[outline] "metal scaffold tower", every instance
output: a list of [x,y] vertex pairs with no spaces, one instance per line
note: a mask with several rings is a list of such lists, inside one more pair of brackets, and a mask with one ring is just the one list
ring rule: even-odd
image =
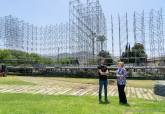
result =
[[69,13],[69,23],[63,24],[64,23],[53,25],[48,25],[39,27],[29,23],[24,22],[24,21],[14,17],[11,15],[3,17],[0,18],[0,39],[3,43],[0,44],[1,48],[8,49],[24,51],[30,53],[35,53],[46,56],[71,57],[69,56],[74,57],[79,59],[83,64],[87,64],[90,59],[94,60],[97,54],[102,50],[106,50],[107,46],[107,31],[106,20],[100,4],[98,0],[88,0],[84,3],[79,0],[75,0],[70,2]]
[[114,56],[114,27],[113,20],[113,16],[111,14],[111,47],[112,51],[110,52],[112,52],[112,56]]
[[[140,13],[138,12],[134,12],[133,19],[133,25],[134,39],[134,45],[137,44],[135,45],[139,44],[143,46],[144,47],[144,51],[143,49],[137,49],[132,51],[134,51],[135,63],[139,62],[136,60],[139,58],[140,60],[142,56],[144,57],[143,53],[144,55],[143,50],[144,52],[146,48],[145,48],[146,46],[145,41],[146,43],[145,38],[145,22],[144,11],[141,12]],[[136,57],[139,55],[140,57]]]
[[96,55],[100,51],[104,49],[105,51],[106,49],[106,39],[107,35],[106,24],[106,20],[103,12],[102,11],[101,4],[100,6],[99,0],[87,0],[86,3],[83,3],[79,0],[75,0],[70,2],[69,6],[69,44],[70,54],[71,52],[74,56],[75,57],[79,58],[81,61],[82,62],[87,64],[88,59],[91,59],[91,57],[94,59]]
[[149,33],[150,49],[150,55],[152,60],[155,61],[156,58],[160,58],[165,56],[165,45],[164,28],[163,30],[164,25],[163,20],[164,20],[163,15],[163,11],[162,9],[158,10],[153,10],[153,8],[150,12],[149,19]]
[[119,46],[120,56],[121,58],[122,54],[127,46],[129,46],[128,37],[128,23],[127,12],[123,17],[122,15],[122,19],[125,19],[121,21],[121,17],[118,13],[118,31],[119,33],[118,32],[119,36]]
[[44,27],[43,26],[39,27],[38,28],[38,37],[39,43],[38,48],[37,48],[41,55],[50,56],[54,57],[55,56],[59,55],[60,54],[65,54],[65,56],[67,56],[68,50],[68,39],[69,31],[69,27],[67,23],[65,24],[61,23],[61,24],[52,25],[48,25]]
[[134,12],[133,23],[134,37],[134,43],[139,43],[144,45],[145,47],[145,24],[144,11],[140,12],[142,13]]
[[[7,49],[18,50],[30,53],[34,53],[45,56],[48,56],[60,59],[60,58],[64,58],[76,60],[78,59],[81,65],[86,65],[96,63],[96,58],[99,52],[103,50],[107,50],[107,26],[106,19],[101,6],[99,0],[87,0],[83,1],[79,0],[74,0],[69,2],[69,22],[52,25],[40,26],[33,25],[11,15],[3,17],[0,17],[0,49]],[[149,13],[143,12],[145,11],[137,12],[137,11],[132,14],[125,13],[124,15],[118,14],[117,17],[111,15],[110,20],[111,30],[110,28],[111,38],[111,49],[112,55],[114,59],[118,60],[122,58],[127,59],[126,62],[132,61],[137,63],[142,59],[146,62],[154,62],[160,59],[165,60],[165,48],[164,23],[165,17],[163,9],[155,10],[152,9]],[[140,46],[144,46],[140,50],[134,48],[135,44],[140,44]],[[132,65],[138,65],[134,64]]]
[[39,27],[32,24],[27,23],[22,20],[21,20],[10,15],[9,16],[1,17],[0,20],[0,42],[1,40],[0,47],[3,49],[9,49],[23,51],[30,53],[35,53],[46,56],[52,56],[54,57],[58,55],[59,54],[64,54],[65,52],[65,56],[66,56],[69,50],[68,48],[69,46],[68,41],[69,43],[69,27],[68,23],[65,24],[47,25],[44,27],[43,26]]
[[[150,63],[154,63],[155,59],[156,60],[158,64],[162,58],[161,62],[165,60],[165,45],[164,28],[165,24],[164,23],[165,16],[163,12],[163,9],[155,10],[152,9],[149,14],[143,11],[141,12],[136,12],[132,15],[133,19],[128,18],[128,17],[127,13],[122,16],[118,14],[118,17],[113,18],[115,17],[111,14],[111,32],[110,30],[111,36],[111,41],[112,55],[117,56],[119,56],[123,58],[123,54],[125,54],[123,59],[127,59],[126,55],[131,59],[135,61],[135,63],[139,63],[137,62],[142,59],[145,60],[145,64],[147,61]],[[132,51],[131,54],[132,52],[131,58],[129,56],[129,52],[127,55],[126,53],[128,49]],[[142,48],[137,49],[133,48],[134,45],[141,47]],[[119,54],[114,54],[115,51],[119,52]],[[118,46],[114,45],[118,42]],[[116,39],[117,36],[120,39]],[[134,23],[129,23],[132,21]],[[115,49],[117,48],[117,46],[119,50]],[[148,60],[145,59],[146,58],[146,56]]]
[[5,33],[3,32],[5,32],[4,28],[5,30],[4,22],[4,18],[0,17],[0,48],[2,48],[3,50],[4,46],[4,39]]

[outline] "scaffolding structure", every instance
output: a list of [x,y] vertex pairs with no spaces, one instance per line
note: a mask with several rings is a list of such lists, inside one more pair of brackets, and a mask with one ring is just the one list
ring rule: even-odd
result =
[[134,37],[134,43],[139,43],[144,45],[145,47],[145,22],[144,11],[140,12],[142,13],[134,12],[133,23]]
[[111,48],[112,52],[111,53],[114,58],[114,29],[113,16],[111,14]]
[[[79,60],[80,64],[88,65],[90,60],[96,60],[97,54],[102,50],[107,50],[107,26],[106,19],[101,6],[98,0],[90,0],[82,1],[78,0],[74,0],[69,2],[69,22],[52,25],[40,26],[33,25],[11,15],[3,17],[0,17],[0,49],[7,49],[18,50],[30,53],[36,53],[44,56],[48,56],[60,58],[67,57],[65,58],[73,57]],[[123,15],[120,14],[116,17],[111,14],[111,38],[112,40],[111,45],[112,45],[111,49],[113,57],[120,56],[121,59],[123,52],[128,51],[127,56],[128,57],[124,58],[129,60],[129,50],[133,45],[138,43],[143,45],[145,50],[135,50],[139,52],[141,51],[145,51],[149,60],[155,63],[155,61],[160,59],[165,60],[165,48],[164,23],[165,17],[163,9],[155,10],[152,9],[149,13],[143,11],[139,12],[134,12],[134,14],[130,16],[126,13]],[[115,55],[116,51],[118,55]],[[118,46],[119,52],[117,49]]]
[[60,54],[68,53],[69,49],[68,50],[69,34],[69,28],[68,23],[64,24],[63,23],[54,25],[49,25],[42,27],[44,26],[39,27],[32,24],[27,23],[22,20],[19,19],[14,17],[11,15],[3,17],[0,18],[0,33],[1,47],[3,49],[7,49],[18,50],[23,51],[29,53],[35,53],[46,56],[52,56],[54,57]]
[[5,32],[4,28],[5,30],[4,22],[4,18],[0,17],[0,48],[2,49],[4,46],[4,33],[5,35],[4,30]]
[[90,59],[94,60],[98,53],[102,50],[107,50],[107,29],[105,16],[100,5],[99,0],[87,0],[86,2],[78,0],[73,0],[75,1],[70,1],[69,6],[69,23],[52,25],[41,26],[39,27],[35,25],[25,22],[22,20],[11,15],[3,17],[0,17],[0,35],[1,45],[0,43],[1,48],[8,49],[24,51],[28,53],[35,53],[46,56],[71,57],[77,58],[83,64],[87,64]]
[[79,62],[86,63],[87,65],[87,61],[92,58],[94,59],[99,52],[99,51],[104,50],[106,50],[107,46],[106,43],[107,35],[106,20],[100,4],[99,1],[100,0],[87,0],[86,3],[83,3],[79,0],[75,0],[70,2],[69,7],[69,45],[70,53],[80,60],[82,60]]
[[144,55],[143,51],[147,52],[146,51],[145,36],[146,33],[144,32],[146,32],[145,27],[145,22],[144,11],[140,12],[141,13],[137,12],[134,12],[133,19],[133,25],[134,39],[134,44],[142,44],[142,45],[144,48],[144,50],[139,49],[135,50],[134,49],[135,59],[135,63],[139,62],[137,60],[137,55],[141,55],[139,56],[143,58],[144,57],[143,53]]
[[[129,46],[129,39],[128,35],[129,37],[128,32],[128,21],[127,12],[125,15],[121,17],[120,15],[118,13],[118,31],[119,37],[118,35],[119,39],[119,52],[120,50],[119,54],[120,52],[120,56],[121,58],[123,51],[124,53],[125,48]],[[124,20],[125,21],[121,21],[121,18]]]
[[[144,46],[144,50],[135,50],[136,51],[138,51],[138,54],[144,54],[144,51],[145,51],[147,55],[148,61],[153,63],[157,60],[158,62],[161,58],[163,62],[165,59],[165,42],[164,29],[165,23],[164,25],[165,16],[163,10],[164,9],[154,10],[152,9],[149,13],[143,12],[145,11],[139,12],[133,12],[135,13],[131,16],[134,18],[130,19],[130,17],[128,20],[128,16],[127,13],[122,16],[119,14],[118,13],[118,17],[111,15],[111,43],[112,47],[111,51],[112,55],[116,56],[120,56],[118,57],[121,58],[123,53],[127,51],[127,49],[131,49],[130,46],[132,46],[136,44],[140,44]],[[116,43],[116,38],[114,37],[118,37],[118,40],[119,44],[118,45],[119,53],[120,54],[116,55],[113,53],[117,51],[115,44],[113,43]],[[136,52],[133,53],[137,56]],[[118,24],[113,24],[116,22]],[[130,57],[126,58],[125,56],[125,59],[127,59]],[[117,33],[118,33],[118,35],[114,34]],[[128,54],[127,54],[128,56],[130,55]],[[132,25],[131,23],[132,20]]]
[[162,9],[158,10],[154,10],[152,9],[150,13],[149,26],[149,36],[150,40],[149,38],[150,42],[150,52],[151,56],[150,54],[152,60],[155,61],[155,59],[159,57],[160,58],[165,57],[165,44],[164,29],[164,24],[163,11]]

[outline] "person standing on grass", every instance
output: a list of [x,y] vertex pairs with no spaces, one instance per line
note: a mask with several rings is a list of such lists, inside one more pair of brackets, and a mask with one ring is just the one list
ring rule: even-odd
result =
[[118,68],[116,72],[117,79],[117,83],[119,96],[119,103],[122,104],[127,104],[127,100],[126,95],[124,90],[126,85],[126,78],[128,75],[128,74],[125,69],[124,67],[124,63],[122,62],[118,62],[117,66]]
[[98,66],[99,80],[99,102],[100,104],[103,103],[102,98],[102,89],[104,85],[104,91],[105,99],[105,103],[109,104],[109,101],[107,95],[107,88],[108,84],[107,77],[109,73],[107,66],[105,64],[105,58],[101,58],[100,65]]

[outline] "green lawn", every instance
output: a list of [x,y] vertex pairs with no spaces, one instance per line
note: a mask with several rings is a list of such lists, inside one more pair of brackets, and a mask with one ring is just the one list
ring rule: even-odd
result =
[[21,80],[20,81],[17,77],[11,76],[7,76],[9,77],[0,77],[0,85],[36,85],[34,83],[28,82]]
[[85,96],[81,97],[77,96],[47,96],[41,95],[21,94],[10,94],[6,93],[4,94],[0,94],[0,114],[164,114],[165,112],[165,102],[163,101],[150,101],[139,99],[129,99],[130,106],[119,105],[118,102],[118,98],[116,97],[111,98],[111,104],[98,104],[97,99],[97,97],[93,97]]

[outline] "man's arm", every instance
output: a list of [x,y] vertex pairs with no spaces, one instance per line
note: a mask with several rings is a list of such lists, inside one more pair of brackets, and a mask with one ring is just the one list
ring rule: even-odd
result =
[[100,68],[99,70],[99,73],[102,75],[108,75],[109,73],[108,69],[107,68],[106,72],[102,72]]
[[99,71],[100,75],[104,75],[104,71],[103,73],[101,70],[100,68]]
[[105,73],[104,71],[105,75],[107,75],[109,74],[109,70],[107,69]]
[[112,73],[116,73],[116,71],[111,70],[108,72]]

